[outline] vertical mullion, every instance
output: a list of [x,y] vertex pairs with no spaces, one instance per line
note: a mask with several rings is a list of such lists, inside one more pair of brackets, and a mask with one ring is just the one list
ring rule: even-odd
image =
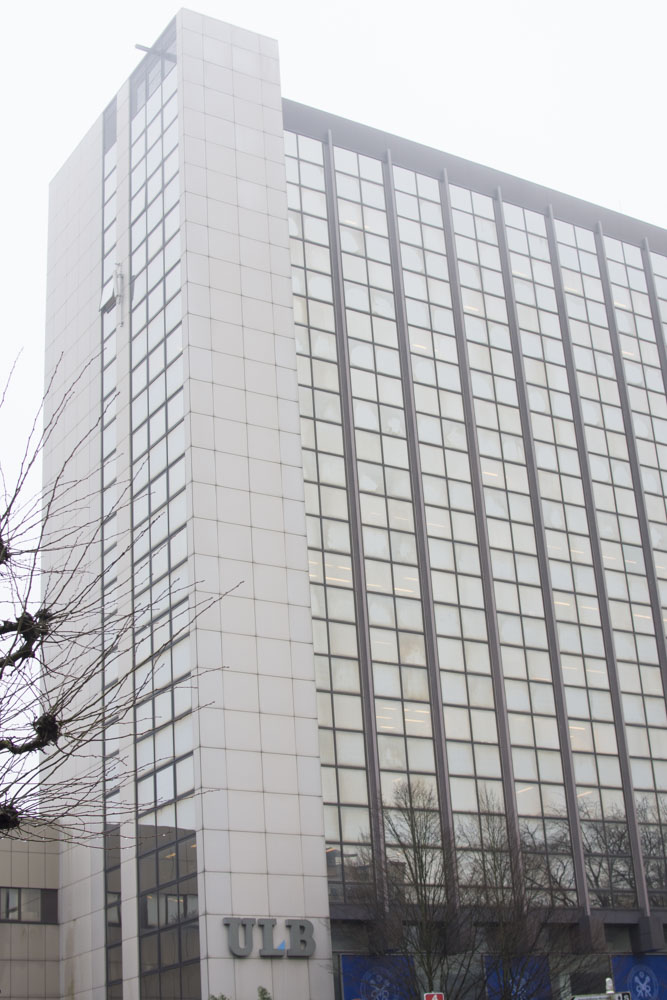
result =
[[453,820],[449,787],[442,696],[427,529],[426,523],[421,463],[409,345],[408,328],[398,232],[398,226],[391,154],[387,149],[386,160],[383,164],[390,252],[396,309],[397,332],[406,424],[406,433],[413,504],[419,580],[422,599],[423,622],[437,780],[444,843],[453,843]]
[[631,409],[617,327],[602,228],[599,222],[595,234],[613,358],[621,408],[626,433],[625,433],[639,528],[644,559],[659,661],[664,682],[667,677],[667,654],[660,601],[648,520],[646,509]]
[[[663,388],[667,391],[667,345],[665,341],[665,335],[662,324],[661,315],[648,241],[645,239],[642,244],[641,251],[648,296],[650,305],[657,349],[663,382]],[[663,691],[667,694],[667,673],[666,662],[660,654],[665,644],[665,623],[662,617],[662,608],[657,580],[657,576],[653,562],[653,551],[650,545],[650,531],[647,548],[651,555],[652,578],[649,582],[649,588],[655,582],[656,604],[658,611],[658,624],[656,628],[656,634],[663,685]],[[653,591],[651,590],[652,601],[653,603]],[[643,489],[641,495],[643,501]]]
[[560,268],[553,210],[550,205],[546,218],[547,231],[562,337],[562,342],[573,414],[575,435],[581,470],[581,477],[588,522],[591,527],[590,538],[593,567],[597,590],[602,632],[610,689],[621,774],[622,787],[638,903],[644,914],[649,912],[648,896],[642,858],[639,830],[634,805],[634,798],[613,634],[611,623],[605,574],[600,545],[600,540],[584,424],[571,339],[564,288]]
[[456,340],[459,357],[463,408],[466,422],[468,451],[481,573],[481,581],[484,598],[491,673],[499,740],[503,788],[513,868],[515,863],[521,869],[520,835],[515,796],[514,779],[508,716],[505,692],[490,551],[479,450],[477,442],[473,394],[468,356],[461,288],[459,281],[452,212],[447,174],[444,170],[440,182],[441,201]]
[[494,202],[495,220],[507,308],[510,339],[514,360],[517,395],[525,453],[526,465],[540,577],[556,713],[565,783],[565,792],[573,850],[573,859],[579,904],[587,915],[590,911],[590,901],[585,874],[583,845],[576,798],[574,766],[569,737],[569,730],[564,687],[560,661],[556,618],[553,603],[544,522],[542,514],[535,447],[532,431],[524,363],[503,211],[502,193],[499,188]]
[[[102,651],[108,650],[109,617],[108,608],[109,595],[105,593],[104,551],[108,536],[104,505],[105,487],[104,430],[105,421],[112,413],[114,421],[119,419],[116,410],[115,394],[104,402],[105,338],[105,316],[110,310],[114,311],[114,332],[108,335],[107,342],[113,336],[114,350],[114,365],[118,354],[118,328],[122,322],[122,304],[118,299],[110,309],[105,301],[99,314],[100,336],[100,483],[99,495],[100,537],[100,604]],[[109,723],[109,689],[107,677],[107,658],[103,654],[101,675],[102,691],[101,703],[104,719],[102,742],[103,846],[105,903],[103,908],[104,920],[104,980],[106,997],[113,987],[109,987],[109,955],[113,945],[109,939],[109,900],[111,838],[118,835],[118,831],[111,832],[108,820],[108,765],[114,751],[109,745],[108,731]],[[103,117],[101,218],[103,231],[111,224],[105,213],[105,161],[107,152],[116,145],[114,222],[118,222],[118,206],[117,197],[119,169],[118,151],[117,104],[115,98],[105,109]],[[105,248],[102,237],[101,253],[101,294],[105,286],[104,277]],[[122,971],[122,953],[123,943],[121,926],[121,940],[115,944],[120,950],[121,981],[114,986],[123,990]],[[107,462],[117,463],[117,456],[107,456]],[[119,914],[121,910],[120,892],[117,904]],[[113,127],[113,138],[107,134]],[[117,469],[111,482],[117,479]],[[118,249],[116,245],[116,260],[118,260]],[[120,882],[120,868],[117,875]],[[108,482],[107,488],[113,488]]]
[[345,313],[333,143],[329,130],[323,143],[325,184],[329,229],[334,313],[339,362],[338,367],[341,403],[341,413],[351,544],[351,563],[357,625],[359,664],[369,800],[369,810],[375,874],[380,888],[382,887],[385,855],[380,774],[377,746],[377,732],[374,705],[374,691],[366,594],[366,582],[363,558],[363,544],[350,372],[350,364]]
[[650,304],[653,324],[656,338],[656,346],[660,362],[664,386],[667,387],[667,345],[665,341],[665,333],[663,329],[657,291],[651,258],[649,243],[644,238],[641,248],[642,262],[647,285],[647,292]]
[[[641,473],[632,417],[632,413],[620,345],[602,226],[598,223],[595,234],[612,353],[625,432],[630,467],[647,582],[649,593],[656,645],[664,690],[667,679],[667,652],[661,606],[649,525],[644,496]],[[643,887],[646,894],[646,905],[642,908],[646,914],[650,914],[650,902],[646,880],[634,795],[632,795],[633,822],[637,829],[638,847]],[[662,362],[665,349],[660,356]],[[663,337],[656,337],[660,342]]]

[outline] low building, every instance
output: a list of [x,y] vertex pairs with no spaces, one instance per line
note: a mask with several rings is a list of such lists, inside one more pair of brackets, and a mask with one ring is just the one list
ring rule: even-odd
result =
[[23,832],[23,839],[3,838],[0,842],[0,997],[15,1000],[50,1000],[62,997],[59,973],[60,950],[58,921],[59,843],[54,834],[28,828]]

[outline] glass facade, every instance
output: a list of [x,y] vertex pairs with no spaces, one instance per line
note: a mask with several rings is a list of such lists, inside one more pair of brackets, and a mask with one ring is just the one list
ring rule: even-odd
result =
[[135,617],[135,700],[137,834],[141,997],[150,1000],[175,996],[197,1000],[200,995],[196,838],[194,832],[194,781],[190,670],[186,640],[189,619],[188,599],[186,523],[183,356],[182,352],[181,255],[177,74],[175,61],[176,33],[172,24],[130,80],[130,309],[133,590]]
[[449,180],[445,171],[409,169],[393,161],[393,148],[360,151],[295,130],[285,140],[297,344],[330,893],[331,902],[354,902],[381,852],[392,858],[381,813],[392,806],[396,788],[417,783],[429,789],[442,822],[443,843],[453,846],[460,885],[477,884],[500,870],[491,855],[519,843],[527,887],[535,899],[561,906],[648,911],[664,905],[667,881],[664,823],[666,516],[664,484],[667,258],[572,223]]
[[[183,11],[158,40],[103,116],[99,396],[102,601],[105,649],[122,615],[133,620],[131,664],[110,655],[104,670],[104,908],[107,1000],[137,992],[143,1000],[234,994],[245,976],[226,947],[230,915],[253,913],[245,957],[273,970],[252,935],[285,919],[294,882],[302,916],[326,919],[309,629],[312,623],[328,896],[335,935],[359,917],[372,892],[401,861],[396,825],[386,821],[411,794],[441,834],[432,865],[463,899],[484,901],[519,879],[529,901],[575,926],[583,915],[626,927],[645,923],[628,949],[665,949],[661,923],[667,904],[667,238],[650,247],[637,224],[556,194],[550,207],[541,189],[289,102],[281,102],[264,47],[246,32],[230,45],[226,26],[205,34],[198,16]],[[55,922],[56,896],[51,890],[1,889],[2,921]],[[188,558],[204,567],[206,599],[224,592],[222,610],[201,620]],[[132,676],[131,720],[115,717],[113,692]],[[299,421],[305,497],[302,511],[298,445]],[[304,510],[311,613],[305,583]],[[291,345],[290,280],[296,352]],[[190,24],[177,43],[178,18]]]
[[[117,389],[116,356],[121,347],[130,354],[131,539],[134,667],[134,719],[137,820],[137,875],[141,997],[152,1000],[176,996],[198,1000],[200,993],[196,838],[194,826],[190,665],[186,647],[189,617],[188,602],[185,478],[184,401],[181,319],[181,259],[176,30],[172,23],[135,72],[130,80],[129,274],[123,275],[116,246],[117,135],[115,102],[106,110],[103,122],[104,164],[104,221],[101,316],[102,334],[102,533],[105,630],[112,631],[117,599],[117,571],[127,550],[118,544],[118,513],[125,515],[128,497],[118,495],[116,452]],[[118,1000],[123,997],[119,786],[121,782],[118,719],[108,718],[105,734],[105,764],[107,997]],[[115,658],[104,677],[106,689],[118,680]]]

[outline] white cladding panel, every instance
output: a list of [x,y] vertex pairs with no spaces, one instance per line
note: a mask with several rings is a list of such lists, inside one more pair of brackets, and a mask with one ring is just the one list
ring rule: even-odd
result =
[[[203,995],[221,992],[241,996],[264,984],[274,995],[327,996],[331,990],[328,913],[303,492],[277,45],[273,41],[189,12],[180,14],[179,55],[182,101],[182,198],[185,269],[186,332],[192,499],[192,573],[200,597],[232,591],[196,624],[197,661],[202,672],[196,721],[201,797],[200,869],[201,942],[204,965]],[[231,916],[275,917],[278,943],[284,918],[305,917],[316,923],[317,952],[312,960],[258,958],[260,931],[253,956],[232,960],[221,918]]]
[[[274,41],[184,10],[177,16],[180,206],[189,572],[198,606],[223,593],[196,621],[189,644],[196,675],[193,715],[202,994],[254,995],[261,984],[278,1000],[294,996],[325,999],[333,995],[298,406],[277,45]],[[46,457],[46,477],[53,475],[82,428],[100,419],[99,371],[102,211],[102,129],[100,120],[54,180],[51,195],[47,337],[47,379],[59,362],[55,388],[67,387],[88,362],[89,368]],[[83,843],[61,847],[61,990],[71,998],[105,996],[103,852]],[[258,957],[262,937],[255,927],[255,948],[248,958],[231,957],[224,917],[274,918],[276,945],[286,936],[284,919],[308,919],[315,925],[316,952],[310,959]],[[129,815],[123,827],[122,896],[124,999],[139,998],[139,963],[134,822]],[[125,275],[130,275],[129,238],[130,102],[127,84],[117,100],[117,261]],[[123,303],[124,326],[117,328],[117,402],[119,475],[130,476],[129,297]],[[124,800],[134,802],[134,743],[129,725],[123,738]],[[82,478],[99,465],[100,435],[94,434],[80,462]],[[118,518],[122,530],[129,532],[129,514]],[[99,512],[99,494],[92,495],[90,509]]]

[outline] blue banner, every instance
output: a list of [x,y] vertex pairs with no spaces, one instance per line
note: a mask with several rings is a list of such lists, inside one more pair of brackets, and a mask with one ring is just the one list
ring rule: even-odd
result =
[[488,1000],[508,1000],[508,995],[514,1000],[551,1000],[551,989],[548,959],[544,956],[530,956],[514,959],[507,971],[501,959],[491,956],[485,956]]
[[385,956],[341,955],[342,1000],[412,1000],[414,993],[412,960],[405,956]]
[[667,1000],[667,956],[650,954],[646,955],[613,955],[612,964],[615,990],[619,992],[630,992],[632,1000]]

